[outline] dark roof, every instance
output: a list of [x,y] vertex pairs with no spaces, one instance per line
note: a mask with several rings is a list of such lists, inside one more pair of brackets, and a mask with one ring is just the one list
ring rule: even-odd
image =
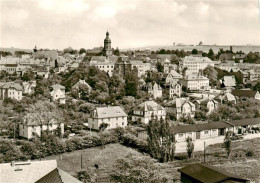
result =
[[33,53],[33,58],[36,59],[49,58],[51,60],[57,60],[58,58],[58,52],[56,50],[52,50],[50,51],[38,51]]
[[221,60],[232,60],[233,54],[229,53],[222,53],[219,58]]
[[250,90],[233,90],[232,93],[233,95],[241,97],[255,97],[255,96],[257,92],[258,91]]
[[247,118],[249,119],[231,120],[227,122],[222,121],[216,122],[207,123],[199,124],[187,125],[183,125],[175,126],[173,129],[173,133],[178,134],[178,133],[195,132],[206,130],[216,129],[232,127],[233,126],[240,126],[253,125],[260,124],[260,118]]
[[230,181],[232,180],[238,182],[246,182],[249,180],[245,179],[244,179],[234,174],[227,172],[222,169],[215,167],[209,165],[196,163],[196,164],[189,165],[183,168],[177,170],[180,172],[194,179],[199,182],[208,183],[213,183]]
[[252,125],[260,124],[260,118],[247,118],[249,119],[234,120],[229,121],[229,123],[230,123],[236,126],[239,126]]
[[63,171],[58,168],[55,169],[37,181],[35,182],[38,183],[82,183],[82,182],[73,177],[67,173]]

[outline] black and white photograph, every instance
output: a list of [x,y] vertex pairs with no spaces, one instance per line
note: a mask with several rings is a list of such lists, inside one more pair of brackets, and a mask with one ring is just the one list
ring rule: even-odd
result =
[[260,183],[260,0],[0,0],[0,183]]

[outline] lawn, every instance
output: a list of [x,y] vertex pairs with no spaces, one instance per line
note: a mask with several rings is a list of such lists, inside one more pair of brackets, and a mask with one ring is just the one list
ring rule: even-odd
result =
[[[222,144],[217,144],[207,147],[206,152],[206,163],[216,166],[220,167],[228,171],[249,179],[252,181],[259,182],[260,178],[260,138],[248,140],[240,141],[236,141],[232,143],[232,152],[231,159],[227,159],[227,156],[225,150],[222,146]],[[110,170],[116,160],[120,158],[125,157],[128,153],[132,153],[139,156],[145,156],[145,155],[131,148],[126,147],[119,144],[110,144],[103,147],[90,148],[69,153],[64,153],[62,156],[60,155],[49,157],[46,159],[57,159],[58,167],[67,172],[75,176],[77,172],[81,170],[81,153],[82,155],[82,162],[83,169],[91,170],[98,176],[108,176]],[[196,152],[193,159],[187,159],[187,155],[185,153],[177,154],[175,161],[169,163],[165,163],[157,164],[159,170],[161,174],[171,179],[179,180],[180,176],[177,170],[178,169],[186,165],[197,162],[204,162],[204,152]],[[95,163],[100,167],[97,171],[95,167]]]

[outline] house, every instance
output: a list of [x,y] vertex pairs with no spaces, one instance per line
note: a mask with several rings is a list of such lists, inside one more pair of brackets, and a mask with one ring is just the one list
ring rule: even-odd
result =
[[21,100],[22,98],[23,87],[18,83],[10,82],[6,82],[4,83],[0,83],[0,99],[3,100],[6,98],[16,99],[17,100]]
[[160,105],[153,101],[147,101],[143,103],[142,103],[134,108],[133,110],[132,121],[139,121],[143,123],[148,124],[152,117],[153,116],[159,118],[157,119],[163,118],[161,119],[165,119],[166,115],[166,113],[165,108],[164,108]]
[[32,161],[16,162],[12,161],[11,163],[6,163],[0,164],[0,182],[7,183],[34,183],[41,178],[50,172],[57,168],[57,164],[56,160],[43,160],[41,161]]
[[142,61],[136,60],[130,60],[131,68],[132,71],[135,67],[136,68],[138,72],[138,75],[139,79],[142,75],[146,75],[146,72],[151,69],[151,64],[149,63],[143,63]]
[[127,115],[120,106],[110,106],[108,107],[98,107],[94,110],[92,111],[90,116],[88,119],[88,124],[89,128],[99,130],[99,128],[102,123],[104,123],[108,124],[108,125],[107,129],[111,129],[119,127],[126,127],[127,125]]
[[59,104],[65,104],[66,100],[66,97],[64,91],[63,93],[61,89],[54,89],[54,90],[50,92],[51,98],[52,96],[52,101],[58,101]]
[[33,94],[34,92],[34,90],[36,86],[36,81],[29,81],[27,82],[23,82],[23,93],[28,94]]
[[131,71],[131,67],[132,67],[130,62],[128,58],[126,57],[119,57],[119,58],[115,64],[115,71],[118,75],[123,76],[124,76],[130,72]]
[[156,83],[152,84],[153,83],[148,83],[142,88],[148,92],[148,95],[151,95],[154,99],[162,97],[162,89],[160,85]]
[[108,77],[112,77],[112,76],[114,72],[115,62],[111,61],[107,59],[103,60],[105,61],[101,61],[91,60],[90,62],[90,66],[94,66],[100,70],[105,72],[110,76]]
[[73,90],[77,90],[75,91],[79,92],[80,86],[86,87],[87,88],[89,93],[91,92],[92,88],[85,80],[81,80],[81,79],[74,85],[73,85],[71,89]]
[[23,122],[19,124],[19,136],[24,137],[22,138],[30,139],[34,137],[34,135],[42,136],[41,135],[42,131],[47,130],[52,131],[58,129],[56,128],[60,128],[61,135],[62,134],[64,134],[64,123],[61,123],[55,119],[55,118],[51,112],[47,113],[41,113],[36,111],[33,113],[27,113],[23,118]]
[[219,60],[224,61],[228,60],[232,60],[233,58],[233,54],[231,53],[223,53],[219,56]]
[[182,86],[180,84],[176,83],[177,84],[171,83],[170,86],[169,93],[169,97],[172,98],[175,96],[180,97],[181,97],[182,90]]
[[235,87],[236,85],[236,81],[235,76],[223,76],[225,77],[221,80],[220,81],[222,87]]
[[257,91],[245,89],[243,90],[234,90],[233,89],[232,94],[240,99],[247,98],[251,98],[255,99],[260,100],[260,93]]
[[171,70],[169,74],[167,74],[167,76],[165,80],[165,83],[167,83],[170,84],[168,83],[177,84],[182,77],[182,75],[181,75],[174,70]]
[[55,68],[55,64],[58,60],[58,51],[56,50],[50,50],[50,51],[48,50],[38,51],[36,48],[32,55],[33,58],[36,59],[42,59],[46,60],[46,64],[48,64],[51,66],[49,67]]
[[250,181],[239,176],[225,171],[221,168],[208,165],[204,164],[196,163],[195,164],[191,164],[177,170],[181,173],[181,177],[180,179],[182,183],[226,183],[230,182],[237,183],[249,183]]
[[220,95],[216,98],[219,99],[221,103],[232,102],[230,103],[236,104],[236,99],[234,95],[228,92],[227,92],[222,95]]
[[216,100],[208,98],[201,98],[203,99],[199,99],[195,101],[195,105],[197,109],[201,109],[203,106],[207,108],[208,112],[207,114],[209,114],[216,109],[217,109],[218,105],[218,102]]
[[174,102],[173,100],[173,106],[171,107],[175,108],[176,115],[176,119],[178,120],[182,117],[185,118],[189,117],[194,118],[195,114],[195,104],[194,104],[187,99],[185,98],[176,98]]
[[182,85],[186,87],[189,90],[194,91],[203,90],[201,91],[208,90],[210,89],[209,83],[209,79],[207,77],[198,75],[190,75],[186,76],[186,77],[182,79]]
[[82,182],[62,170],[58,168],[56,168],[50,172],[46,175],[41,178],[34,183],[82,183]]
[[211,66],[214,67],[214,62],[210,59],[207,57],[198,57],[190,56],[186,56],[180,63],[181,68],[183,69],[187,68],[186,69],[185,75],[193,74],[197,74],[201,71],[205,69],[207,66]]

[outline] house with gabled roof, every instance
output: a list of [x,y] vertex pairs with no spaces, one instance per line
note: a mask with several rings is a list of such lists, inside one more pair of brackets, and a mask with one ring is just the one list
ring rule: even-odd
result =
[[34,90],[36,86],[36,81],[29,81],[27,82],[23,82],[23,93],[27,94],[31,94],[34,93]]
[[167,74],[167,76],[165,80],[165,83],[170,83],[177,84],[178,83],[181,78],[182,80],[182,75],[181,75],[174,70],[171,70],[169,74]]
[[133,111],[132,117],[132,121],[139,121],[143,123],[148,124],[152,117],[152,116],[159,119],[165,119],[166,115],[165,107],[164,109],[162,106],[151,100],[152,101],[147,101],[142,103],[134,108]]
[[162,97],[162,89],[160,85],[156,83],[148,83],[142,88],[149,93],[147,94],[150,95],[154,98],[154,99]]
[[88,119],[88,126],[89,128],[99,130],[100,126],[102,123],[106,123],[108,125],[107,128],[107,129],[111,129],[119,127],[126,127],[127,125],[127,115],[124,111],[120,106],[109,106],[107,107],[98,107],[92,111],[90,116]]
[[189,117],[194,118],[195,114],[195,104],[194,104],[186,98],[176,98],[175,101],[174,105],[173,103],[173,108],[177,109],[176,110],[176,118],[178,121],[181,117],[185,118]]
[[22,98],[23,87],[18,83],[10,82],[6,82],[4,83],[0,83],[0,99],[3,100],[6,98],[16,99],[17,100],[21,100]]
[[224,87],[235,87],[236,85],[236,81],[235,76],[224,76],[224,78],[220,80],[221,86]]
[[61,85],[57,84],[51,86],[52,90],[50,93],[51,97],[52,97],[52,101],[58,101],[59,104],[65,104],[66,98],[65,91],[65,87]]
[[58,120],[54,113],[50,112],[45,112],[43,113],[36,111],[33,113],[27,113],[23,118],[22,124],[21,122],[19,125],[19,136],[24,138],[29,139],[33,138],[35,135],[40,136],[41,136],[42,131],[49,130],[47,131],[52,131],[58,129],[56,128],[60,128],[61,135],[62,134],[64,134],[64,123],[59,121]]
[[216,100],[208,98],[203,98],[195,100],[195,105],[197,109],[201,109],[203,106],[207,108],[208,109],[208,113],[206,114],[209,114],[216,109],[217,109],[218,105],[218,102]]

